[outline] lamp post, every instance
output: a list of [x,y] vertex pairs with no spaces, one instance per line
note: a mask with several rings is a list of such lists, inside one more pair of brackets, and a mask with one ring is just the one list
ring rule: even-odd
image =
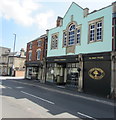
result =
[[13,36],[14,34],[14,40],[13,53],[13,58],[12,71],[12,75],[14,75],[14,56],[15,52],[16,40],[16,34],[14,32]]
[[[16,34],[14,32],[13,36],[14,34],[14,43],[13,52],[15,52],[15,48],[16,40]],[[14,57],[14,54],[13,55]]]

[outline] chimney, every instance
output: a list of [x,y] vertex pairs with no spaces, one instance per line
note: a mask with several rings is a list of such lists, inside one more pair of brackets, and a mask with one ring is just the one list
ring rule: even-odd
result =
[[89,13],[89,8],[85,8],[84,11],[83,16],[86,17],[87,17],[87,16]]
[[58,16],[56,23],[56,25],[57,27],[62,26],[63,18],[62,18]]
[[22,48],[21,47],[20,53],[20,57],[24,57],[25,55],[25,50]]
[[116,1],[112,3],[112,13],[116,13]]

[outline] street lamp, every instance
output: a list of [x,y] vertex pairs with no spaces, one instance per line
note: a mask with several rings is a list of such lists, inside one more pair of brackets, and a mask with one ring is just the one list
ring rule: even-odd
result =
[[[14,34],[14,42],[13,53],[15,52],[15,48],[16,42],[16,34],[14,32],[13,36]],[[14,57],[14,54],[13,55]]]
[[14,56],[15,52],[16,40],[16,34],[14,32],[13,36],[14,34],[14,40],[13,53],[13,57],[12,70],[12,75],[14,75],[14,71],[13,73],[14,67]]

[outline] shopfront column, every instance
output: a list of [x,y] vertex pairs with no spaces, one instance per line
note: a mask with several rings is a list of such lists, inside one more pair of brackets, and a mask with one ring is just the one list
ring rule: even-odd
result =
[[79,72],[79,76],[78,89],[79,93],[80,92],[84,91],[82,90],[83,86],[83,60],[82,55],[79,55],[79,65],[80,71]]

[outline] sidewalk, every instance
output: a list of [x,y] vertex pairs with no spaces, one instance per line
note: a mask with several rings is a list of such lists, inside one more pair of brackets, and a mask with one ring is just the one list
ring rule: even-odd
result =
[[96,102],[105,104],[113,106],[116,106],[115,101],[110,99],[105,98],[96,96],[95,95],[85,94],[86,93],[75,91],[77,90],[70,89],[64,86],[54,84],[50,83],[52,84],[48,83],[44,84],[39,82],[38,80],[30,80],[22,78],[12,78],[8,77],[8,79],[6,76],[6,79],[15,81],[16,82],[27,85],[32,85],[30,86],[38,87],[42,89],[48,90],[53,92],[57,92],[58,93],[72,96],[88,100]]

